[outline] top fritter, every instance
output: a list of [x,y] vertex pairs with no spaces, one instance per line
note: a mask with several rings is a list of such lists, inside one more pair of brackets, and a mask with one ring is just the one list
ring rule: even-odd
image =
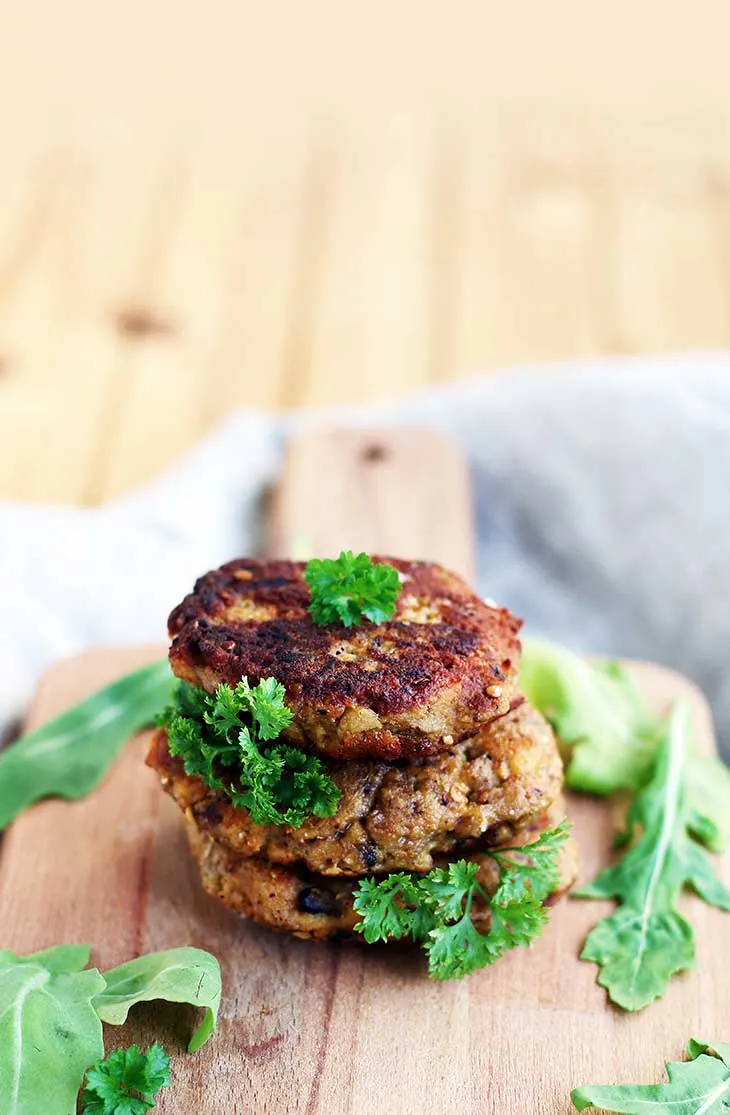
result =
[[514,684],[520,655],[519,622],[508,610],[488,606],[475,596],[461,578],[437,565],[380,557],[372,561],[387,562],[397,568],[403,586],[391,621],[346,629],[340,626],[316,627],[308,613],[309,589],[304,579],[304,562],[236,559],[198,579],[194,590],[170,615],[171,663],[176,675],[211,692],[222,682],[234,685],[245,675],[253,685],[270,675],[283,684],[294,719],[284,736],[298,745],[340,758],[371,757],[391,760],[432,755],[477,732],[484,724],[508,711],[515,695]]

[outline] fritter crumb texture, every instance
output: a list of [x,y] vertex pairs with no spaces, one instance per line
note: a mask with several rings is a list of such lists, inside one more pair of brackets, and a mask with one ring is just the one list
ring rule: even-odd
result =
[[478,735],[432,758],[392,764],[379,761],[326,761],[326,772],[342,794],[336,815],[326,818],[310,817],[299,827],[254,824],[246,810],[235,808],[224,793],[210,789],[198,778],[185,775],[181,760],[171,757],[164,728],[157,731],[147,761],[160,775],[163,785],[187,816],[222,845],[243,856],[257,856],[282,865],[298,863],[317,874],[353,876],[403,870],[426,872],[434,866],[434,857],[479,840],[498,845],[545,810],[557,799],[562,783],[562,766],[552,731],[541,715],[524,704],[487,726]]
[[[207,893],[232,909],[267,927],[312,940],[341,939],[363,939],[353,930],[359,919],[353,905],[353,896],[358,882],[354,880],[321,876],[299,869],[275,865],[259,857],[242,857],[219,844],[189,820],[187,826],[189,845],[200,868],[202,884]],[[558,824],[565,814],[561,802],[526,826],[513,841],[517,845],[533,843],[545,829]],[[577,874],[577,858],[575,844],[571,838],[564,848],[560,862],[561,882],[549,902],[555,901],[571,887]],[[479,881],[489,895],[493,894],[499,882],[499,871],[494,860],[485,852],[473,851],[467,858],[480,864]],[[490,925],[489,906],[476,900],[471,910],[473,921],[480,932],[488,932]],[[445,867],[446,859],[436,865]]]

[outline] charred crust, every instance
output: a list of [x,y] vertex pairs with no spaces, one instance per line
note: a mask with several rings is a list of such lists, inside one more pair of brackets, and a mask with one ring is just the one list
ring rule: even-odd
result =
[[[317,747],[346,757],[368,754],[386,759],[436,753],[448,746],[435,730],[421,728],[421,716],[438,705],[450,705],[463,722],[440,733],[463,739],[482,724],[507,711],[520,651],[518,634],[521,623],[509,611],[485,605],[460,578],[435,564],[388,559],[400,572],[404,583],[393,619],[381,625],[366,623],[353,628],[314,625],[308,613],[309,590],[304,579],[305,563],[241,559],[229,563],[197,580],[194,591],[169,616],[171,666],[179,676],[210,689],[222,681],[233,684],[246,675],[253,684],[272,675],[283,684],[296,719],[288,738],[304,747],[312,740]],[[359,724],[354,732],[347,721],[338,722],[349,709],[365,709],[374,713],[375,724]],[[306,721],[322,721],[319,729]]]

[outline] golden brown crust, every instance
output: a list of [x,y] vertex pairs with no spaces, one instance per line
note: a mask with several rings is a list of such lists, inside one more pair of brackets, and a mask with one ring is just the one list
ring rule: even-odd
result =
[[370,761],[348,762],[325,761],[326,768],[342,795],[336,816],[329,818],[308,818],[300,828],[254,824],[246,810],[234,808],[226,796],[207,787],[199,778],[185,775],[181,761],[170,756],[164,729],[154,736],[147,761],[160,775],[163,785],[186,815],[218,843],[243,856],[259,856],[279,865],[298,864],[317,874],[353,876],[403,870],[426,872],[434,866],[433,857],[478,840],[499,844],[549,807],[561,791],[562,766],[552,731],[540,714],[525,704],[487,726],[476,736],[435,757],[396,764]]
[[309,591],[301,562],[237,559],[199,579],[194,590],[170,615],[171,665],[177,675],[212,692],[220,682],[236,683],[245,674],[254,685],[261,677],[273,676],[284,685],[295,718],[286,735],[290,742],[340,758],[374,757],[391,760],[435,754],[476,733],[483,725],[510,710],[519,660],[519,621],[510,612],[485,605],[459,577],[436,564],[378,557],[374,561],[388,561],[398,569],[404,582],[393,620],[381,625],[368,623],[348,629],[339,626],[317,627],[308,616]]
[[[240,856],[218,844],[206,833],[197,828],[194,821],[188,819],[187,828],[190,847],[200,867],[202,884],[207,893],[232,909],[267,927],[312,940],[352,937],[360,939],[353,929],[359,919],[353,907],[353,895],[357,882],[350,879],[320,876],[298,869],[273,865],[263,858]],[[525,827],[512,842],[516,845],[532,843],[544,829],[559,823],[565,813],[561,801],[551,810]],[[561,861],[561,883],[549,901],[554,902],[572,886],[577,874],[577,853],[572,837],[564,851]],[[486,853],[475,852],[466,857],[480,864],[479,880],[488,894],[493,894],[499,880],[495,861]],[[473,920],[480,931],[489,931],[490,917],[488,906],[475,902],[472,911]]]

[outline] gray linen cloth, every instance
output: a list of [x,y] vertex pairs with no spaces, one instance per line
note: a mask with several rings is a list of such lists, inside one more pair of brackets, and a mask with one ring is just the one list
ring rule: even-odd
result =
[[256,549],[258,500],[262,490],[276,476],[286,435],[306,423],[427,425],[458,440],[469,458],[476,493],[479,588],[526,618],[528,630],[585,650],[651,659],[674,667],[699,682],[712,702],[721,743],[730,744],[730,608],[730,353],[596,361],[478,378],[386,406],[331,410],[280,417],[245,411],[236,414],[158,480],[142,490],[97,510],[0,502],[0,574],[2,578],[2,622],[0,626],[0,728],[24,708],[40,673],[52,661],[90,646],[162,640],[169,607],[190,588],[196,575],[224,560]]

